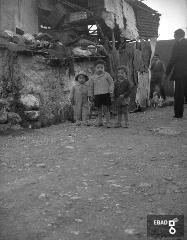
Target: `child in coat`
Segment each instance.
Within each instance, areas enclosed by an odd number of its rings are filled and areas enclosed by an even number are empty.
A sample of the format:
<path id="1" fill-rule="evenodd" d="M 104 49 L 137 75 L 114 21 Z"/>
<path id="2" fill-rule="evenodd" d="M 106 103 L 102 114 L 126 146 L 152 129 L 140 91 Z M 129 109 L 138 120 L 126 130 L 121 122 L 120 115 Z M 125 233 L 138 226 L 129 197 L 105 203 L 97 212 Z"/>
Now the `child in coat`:
<path id="1" fill-rule="evenodd" d="M 79 125 L 84 124 L 89 125 L 88 118 L 89 120 L 89 111 L 88 92 L 88 82 L 89 78 L 88 77 L 85 73 L 82 72 L 75 76 L 75 79 L 76 83 L 72 88 L 70 94 L 70 100 L 73 106 L 74 112 L 74 120 L 75 120 L 77 125 Z"/>
<path id="2" fill-rule="evenodd" d="M 105 71 L 105 62 L 102 60 L 97 60 L 95 64 L 95 73 L 93 77 L 91 78 L 89 86 L 89 96 L 92 102 L 93 101 L 94 101 L 94 105 L 98 108 L 98 113 L 97 126 L 102 126 L 103 124 L 102 116 L 104 111 L 103 110 L 104 106 L 105 107 L 106 125 L 107 128 L 111 127 L 110 124 L 110 115 L 111 99 L 111 95 L 113 95 L 114 87 L 113 79 L 112 78 L 109 73 Z"/>
<path id="3" fill-rule="evenodd" d="M 128 105 L 130 104 L 130 100 L 131 88 L 130 84 L 128 80 L 128 72 L 126 67 L 124 66 L 122 66 L 118 68 L 117 77 L 117 81 L 115 82 L 114 89 L 114 100 L 116 101 L 117 111 L 117 116 L 118 120 L 116 124 L 115 123 L 115 127 L 123 127 L 128 128 Z M 124 116 L 124 123 L 122 120 Z"/>

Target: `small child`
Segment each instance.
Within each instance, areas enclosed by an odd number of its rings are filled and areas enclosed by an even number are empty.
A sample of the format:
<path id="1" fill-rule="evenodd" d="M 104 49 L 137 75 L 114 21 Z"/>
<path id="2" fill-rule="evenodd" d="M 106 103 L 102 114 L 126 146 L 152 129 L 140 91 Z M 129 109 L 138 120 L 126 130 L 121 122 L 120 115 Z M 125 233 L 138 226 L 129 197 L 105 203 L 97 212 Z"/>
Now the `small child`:
<path id="1" fill-rule="evenodd" d="M 153 99 L 152 97 L 151 101 L 153 108 L 157 109 L 160 102 L 160 96 L 158 92 L 154 92 L 153 95 Z"/>
<path id="2" fill-rule="evenodd" d="M 117 110 L 117 114 L 118 120 L 115 126 L 116 127 L 123 127 L 128 128 L 128 105 L 130 104 L 130 100 L 131 88 L 130 84 L 128 80 L 128 72 L 126 67 L 124 66 L 122 66 L 118 68 L 117 77 L 117 81 L 115 82 L 114 89 L 114 99 L 116 102 Z M 125 122 L 123 123 L 122 121 L 123 115 Z"/>
<path id="3" fill-rule="evenodd" d="M 106 127 L 108 128 L 112 127 L 110 125 L 110 116 L 111 98 L 112 94 L 113 96 L 114 87 L 114 83 L 112 78 L 109 73 L 105 71 L 105 61 L 101 60 L 97 60 L 95 64 L 95 73 L 91 80 L 90 79 L 89 90 L 89 96 L 92 102 L 94 99 L 94 104 L 98 109 L 98 113 L 97 126 L 102 126 L 103 124 L 102 118 L 103 112 L 103 108 L 104 106 L 106 110 L 105 114 L 106 118 Z"/>
<path id="4" fill-rule="evenodd" d="M 70 94 L 70 100 L 73 106 L 74 110 L 74 120 L 75 120 L 77 125 L 81 125 L 81 123 L 88 125 L 89 125 L 88 119 L 89 117 L 89 111 L 88 92 L 88 83 L 87 83 L 89 79 L 87 75 L 84 73 L 82 72 L 75 76 L 75 79 L 76 83 L 72 88 Z"/>
<path id="5" fill-rule="evenodd" d="M 163 105 L 163 101 L 164 101 L 162 97 L 161 96 L 159 86 L 156 86 L 154 92 L 153 91 L 153 96 L 151 100 L 151 104 L 153 107 L 153 108 L 157 109 L 158 107 L 162 107 Z"/>

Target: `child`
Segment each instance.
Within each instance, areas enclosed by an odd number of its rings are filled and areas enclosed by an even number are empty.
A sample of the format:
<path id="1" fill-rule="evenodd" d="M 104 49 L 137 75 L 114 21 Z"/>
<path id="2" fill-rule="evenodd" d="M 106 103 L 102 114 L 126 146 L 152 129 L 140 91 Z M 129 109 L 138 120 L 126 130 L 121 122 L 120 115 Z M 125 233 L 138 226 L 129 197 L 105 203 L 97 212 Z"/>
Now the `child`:
<path id="1" fill-rule="evenodd" d="M 114 91 L 114 100 L 116 101 L 118 120 L 115 126 L 116 127 L 123 127 L 128 128 L 128 105 L 130 104 L 130 100 L 131 88 L 130 84 L 128 80 L 128 75 L 127 68 L 124 66 L 122 66 L 118 68 L 117 77 L 117 81 L 115 82 Z M 124 116 L 125 123 L 122 122 L 122 117 Z"/>
<path id="2" fill-rule="evenodd" d="M 89 125 L 88 120 L 89 116 L 89 112 L 88 93 L 88 83 L 87 83 L 89 79 L 87 75 L 85 73 L 81 72 L 75 77 L 75 81 L 77 82 L 75 86 L 73 86 L 70 95 L 70 100 L 74 108 L 74 120 L 75 120 L 77 125 L 81 125 L 81 121 L 84 124 Z"/>
<path id="3" fill-rule="evenodd" d="M 106 110 L 105 115 L 106 113 L 106 127 L 108 128 L 112 127 L 110 125 L 110 115 L 111 97 L 112 93 L 113 95 L 114 85 L 113 80 L 109 73 L 105 72 L 105 62 L 102 60 L 97 60 L 95 64 L 95 73 L 91 80 L 90 79 L 89 90 L 89 96 L 92 101 L 94 98 L 94 103 L 95 105 L 98 109 L 98 115 L 97 126 L 102 126 L 103 124 L 102 118 L 103 112 L 103 108 L 104 106 Z"/>
<path id="4" fill-rule="evenodd" d="M 158 107 L 162 107 L 163 103 L 163 98 L 161 96 L 159 86 L 156 86 L 155 89 L 154 93 L 153 91 L 153 96 L 151 100 L 151 104 L 153 107 L 153 108 L 157 109 Z"/>

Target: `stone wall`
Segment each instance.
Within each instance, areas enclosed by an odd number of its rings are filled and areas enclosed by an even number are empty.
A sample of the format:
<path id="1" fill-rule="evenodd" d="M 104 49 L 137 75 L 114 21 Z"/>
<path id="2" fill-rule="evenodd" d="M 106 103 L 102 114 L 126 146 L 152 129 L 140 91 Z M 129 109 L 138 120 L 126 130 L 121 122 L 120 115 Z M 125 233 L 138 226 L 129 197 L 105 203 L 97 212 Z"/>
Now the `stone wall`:
<path id="1" fill-rule="evenodd" d="M 22 126 L 35 128 L 44 127 L 49 125 L 67 120 L 73 121 L 73 112 L 72 107 L 69 101 L 69 92 L 74 83 L 74 75 L 70 75 L 69 67 L 61 64 L 61 65 L 52 66 L 50 60 L 40 55 L 31 56 L 10 52 L 9 50 L 0 48 L 0 99 L 13 98 L 13 104 L 11 110 L 17 113 L 22 117 Z M 85 58 L 80 61 L 78 60 L 74 62 L 74 70 L 76 74 L 82 71 L 91 76 L 93 72 L 93 63 L 89 61 Z M 23 101 L 33 101 L 34 97 L 39 104 L 39 108 L 33 107 L 24 106 Z M 34 121 L 32 119 L 36 112 L 37 110 L 39 113 Z M 33 115 L 28 119 L 26 115 Z M 23 99 L 22 103 L 19 99 Z"/>
<path id="2" fill-rule="evenodd" d="M 69 96 L 69 90 L 72 84 L 72 78 L 74 77 L 69 77 L 69 70 L 64 67 L 59 66 L 53 67 L 49 65 L 49 60 L 41 56 L 29 56 L 17 54 L 11 52 L 5 49 L 0 49 L 0 98 L 13 98 L 14 100 L 13 108 L 15 112 L 19 113 L 22 119 L 22 124 L 26 127 L 30 126 L 36 127 L 47 126 L 59 121 L 61 122 L 65 120 L 72 120 L 72 116 L 71 107 L 68 100 Z M 20 103 L 20 97 L 30 95 L 37 97 L 36 98 L 40 104 L 39 108 L 40 116 L 37 122 L 29 121 L 24 116 L 24 111 L 29 109 L 25 109 Z"/>

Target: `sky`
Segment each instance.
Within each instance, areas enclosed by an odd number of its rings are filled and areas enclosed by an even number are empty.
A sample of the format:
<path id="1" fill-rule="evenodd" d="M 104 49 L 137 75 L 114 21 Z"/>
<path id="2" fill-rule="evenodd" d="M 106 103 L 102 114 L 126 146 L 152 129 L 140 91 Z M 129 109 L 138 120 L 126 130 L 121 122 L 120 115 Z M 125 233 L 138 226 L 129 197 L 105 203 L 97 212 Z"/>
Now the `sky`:
<path id="1" fill-rule="evenodd" d="M 155 10 L 162 14 L 160 22 L 159 33 L 159 40 L 173 39 L 173 34 L 176 29 L 181 28 L 186 32 L 186 39 L 187 37 L 187 0 L 144 0 L 145 5 L 146 4 Z"/>

